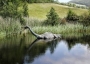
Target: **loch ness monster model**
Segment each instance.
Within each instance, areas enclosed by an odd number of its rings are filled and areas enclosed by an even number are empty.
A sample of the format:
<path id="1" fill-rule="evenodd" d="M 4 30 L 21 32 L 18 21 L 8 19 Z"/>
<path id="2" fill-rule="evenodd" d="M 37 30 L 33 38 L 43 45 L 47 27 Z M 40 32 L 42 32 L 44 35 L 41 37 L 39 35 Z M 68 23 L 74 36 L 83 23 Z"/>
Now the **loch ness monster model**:
<path id="1" fill-rule="evenodd" d="M 61 35 L 59 34 L 54 34 L 50 32 L 45 32 L 45 33 L 40 35 L 35 33 L 36 32 L 33 32 L 31 28 L 29 26 L 25 26 L 24 29 L 29 29 L 30 32 L 38 39 L 52 39 L 61 38 Z"/>

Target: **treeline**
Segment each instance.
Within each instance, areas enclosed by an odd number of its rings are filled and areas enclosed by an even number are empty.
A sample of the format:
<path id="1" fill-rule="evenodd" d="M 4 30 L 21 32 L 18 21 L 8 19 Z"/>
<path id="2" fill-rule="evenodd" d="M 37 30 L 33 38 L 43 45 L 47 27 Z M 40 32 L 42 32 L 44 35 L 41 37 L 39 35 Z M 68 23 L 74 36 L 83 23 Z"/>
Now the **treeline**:
<path id="1" fill-rule="evenodd" d="M 24 4 L 24 2 L 33 3 L 53 3 L 55 1 L 53 0 L 0 0 L 0 6 L 4 5 L 4 3 L 12 2 L 16 4 L 17 3 L 23 2 Z"/>
<path id="2" fill-rule="evenodd" d="M 28 3 L 53 3 L 55 1 L 53 0 L 27 0 Z"/>
<path id="3" fill-rule="evenodd" d="M 85 5 L 83 5 L 72 3 L 66 3 L 54 2 L 58 4 L 67 6 L 77 8 L 85 9 L 89 9 L 89 7 Z"/>
<path id="4" fill-rule="evenodd" d="M 72 3 L 60 3 L 58 4 L 65 5 L 71 7 L 79 8 L 83 9 L 87 9 L 90 8 L 85 5 L 76 4 Z"/>
<path id="5" fill-rule="evenodd" d="M 28 9 L 27 3 L 53 3 L 55 1 L 53 0 L 0 0 L 0 16 L 5 17 L 20 17 L 20 15 L 23 16 L 28 16 L 28 11 L 27 13 Z M 23 7 L 22 9 L 24 10 L 18 9 L 22 7 Z"/>

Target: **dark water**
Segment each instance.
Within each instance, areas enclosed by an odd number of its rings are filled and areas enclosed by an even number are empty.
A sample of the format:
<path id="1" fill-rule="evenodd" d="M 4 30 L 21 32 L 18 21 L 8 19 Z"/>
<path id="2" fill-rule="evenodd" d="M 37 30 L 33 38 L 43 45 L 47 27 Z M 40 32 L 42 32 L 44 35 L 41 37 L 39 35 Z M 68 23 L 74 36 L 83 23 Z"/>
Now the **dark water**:
<path id="1" fill-rule="evenodd" d="M 34 40 L 36 39 L 32 36 L 28 35 L 27 37 L 23 37 L 15 36 L 7 37 L 5 38 L 0 40 L 0 64 L 89 64 L 90 62 L 90 36 L 86 35 L 82 36 L 84 37 L 76 38 L 74 37 L 70 38 L 68 37 L 63 39 L 59 39 L 51 41 L 47 40 L 36 40 L 38 39 Z"/>

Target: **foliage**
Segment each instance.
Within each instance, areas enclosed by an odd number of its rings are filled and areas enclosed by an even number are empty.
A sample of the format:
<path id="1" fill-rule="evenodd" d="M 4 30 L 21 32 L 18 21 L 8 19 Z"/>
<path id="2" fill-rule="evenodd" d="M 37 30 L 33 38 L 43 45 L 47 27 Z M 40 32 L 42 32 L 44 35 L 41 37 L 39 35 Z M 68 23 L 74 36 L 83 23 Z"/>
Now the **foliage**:
<path id="1" fill-rule="evenodd" d="M 21 27 L 21 25 L 18 19 L 8 18 L 2 19 L 4 18 L 0 17 L 0 34 L 2 32 L 6 34 L 14 33 L 18 33 L 20 31 Z"/>
<path id="2" fill-rule="evenodd" d="M 26 25 L 26 21 L 25 20 L 22 16 L 21 14 L 20 16 L 20 20 L 19 18 L 21 25 Z"/>
<path id="3" fill-rule="evenodd" d="M 49 10 L 51 11 L 47 14 L 47 21 L 46 19 L 45 24 L 54 26 L 55 25 L 59 24 L 59 17 L 57 13 L 56 13 L 54 8 L 53 7 Z"/>
<path id="4" fill-rule="evenodd" d="M 3 1 L 1 0 L 0 3 L 1 4 L 0 7 L 1 5 L 0 9 L 1 7 L 0 11 L 0 15 L 5 18 L 5 17 L 18 18 L 21 16 L 19 15 L 26 16 L 24 17 L 28 16 L 28 6 L 26 1 L 22 3 L 21 1 L 23 0 L 7 0 Z M 21 11 L 20 12 L 19 7 L 22 7 L 23 6 L 22 10 L 23 8 L 23 11 Z"/>
<path id="5" fill-rule="evenodd" d="M 88 6 L 80 5 L 74 4 L 76 3 L 72 3 L 68 2 L 70 3 L 56 3 L 58 4 L 67 6 L 77 8 L 86 9 L 90 8 Z"/>
<path id="6" fill-rule="evenodd" d="M 28 3 L 50 3 L 54 2 L 54 0 L 27 0 Z"/>
<path id="7" fill-rule="evenodd" d="M 51 27 L 53 26 L 34 26 L 32 29 L 33 31 L 39 34 L 46 33 L 44 32 L 49 32 L 63 35 L 66 36 L 64 35 L 73 36 L 71 35 L 75 36 L 79 36 L 79 34 L 83 33 L 83 25 L 79 24 L 68 24 L 64 25 L 58 25 Z M 88 29 L 89 30 L 90 30 L 89 26 Z"/>
<path id="8" fill-rule="evenodd" d="M 23 6 L 24 11 L 23 14 L 25 15 L 22 15 L 26 17 L 29 16 L 28 13 L 28 6 L 26 1 Z"/>
<path id="9" fill-rule="evenodd" d="M 0 10 L 0 15 L 4 17 L 8 17 L 6 16 L 10 17 L 14 17 L 18 16 L 17 6 L 15 6 L 12 2 L 8 2 L 8 4 L 5 3 L 3 6 L 1 12 Z"/>
<path id="10" fill-rule="evenodd" d="M 83 24 L 85 26 L 89 26 L 90 24 L 90 10 L 88 14 L 86 14 L 86 13 L 80 16 L 79 18 L 79 22 Z"/>
<path id="11" fill-rule="evenodd" d="M 73 11 L 69 9 L 68 13 L 67 14 L 67 18 L 65 18 L 69 21 L 77 21 L 78 19 L 78 17 Z"/>

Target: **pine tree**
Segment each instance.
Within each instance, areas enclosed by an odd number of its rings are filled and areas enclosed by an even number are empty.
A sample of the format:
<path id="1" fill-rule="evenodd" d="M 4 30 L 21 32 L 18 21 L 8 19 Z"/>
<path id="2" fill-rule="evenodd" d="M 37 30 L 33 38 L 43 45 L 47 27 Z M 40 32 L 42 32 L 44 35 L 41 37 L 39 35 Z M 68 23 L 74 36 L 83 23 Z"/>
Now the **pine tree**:
<path id="1" fill-rule="evenodd" d="M 57 13 L 56 13 L 54 8 L 53 7 L 49 10 L 51 11 L 46 15 L 47 17 L 47 21 L 46 19 L 45 24 L 55 26 L 53 25 L 57 25 L 59 22 L 59 17 Z"/>

